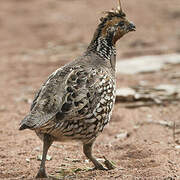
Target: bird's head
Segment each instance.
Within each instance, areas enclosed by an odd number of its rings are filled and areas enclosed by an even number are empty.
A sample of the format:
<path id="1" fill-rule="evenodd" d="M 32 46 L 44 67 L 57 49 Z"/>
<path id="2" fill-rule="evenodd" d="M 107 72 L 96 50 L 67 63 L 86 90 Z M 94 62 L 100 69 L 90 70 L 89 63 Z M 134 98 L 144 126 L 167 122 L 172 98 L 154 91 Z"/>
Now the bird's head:
<path id="1" fill-rule="evenodd" d="M 135 25 L 127 19 L 125 14 L 122 10 L 120 0 L 119 1 L 119 5 L 117 9 L 105 12 L 106 13 L 105 17 L 103 17 L 100 19 L 101 23 L 100 22 L 98 29 L 99 27 L 99 32 L 98 32 L 101 37 L 108 38 L 112 38 L 112 43 L 115 44 L 117 40 L 118 40 L 124 35 L 128 33 L 128 32 L 135 31 L 136 29 Z"/>

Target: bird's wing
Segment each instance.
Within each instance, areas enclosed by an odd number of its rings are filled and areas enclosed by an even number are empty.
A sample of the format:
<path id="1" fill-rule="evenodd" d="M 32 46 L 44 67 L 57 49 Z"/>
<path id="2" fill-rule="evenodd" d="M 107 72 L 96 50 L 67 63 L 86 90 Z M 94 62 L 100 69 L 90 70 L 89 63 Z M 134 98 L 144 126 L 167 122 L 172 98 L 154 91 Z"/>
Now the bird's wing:
<path id="1" fill-rule="evenodd" d="M 42 86 L 36 95 L 31 106 L 31 110 L 29 114 L 23 119 L 20 125 L 21 126 L 25 126 L 28 128 L 32 128 L 32 129 L 40 126 L 45 123 L 54 116 L 59 110 L 63 101 L 64 96 L 65 92 L 65 79 L 67 79 L 68 74 L 70 74 L 73 69 L 69 66 L 58 69 L 49 76 L 48 79 Z"/>
<path id="2" fill-rule="evenodd" d="M 97 105 L 100 100 L 101 95 L 99 90 L 101 85 L 100 81 L 105 78 L 104 77 L 106 73 L 102 71 L 102 69 L 97 70 L 97 68 L 89 67 L 84 67 L 80 65 L 72 66 L 67 66 L 54 72 L 48 79 L 37 94 L 35 98 L 31 107 L 31 113 L 25 118 L 21 124 L 25 123 L 28 127 L 33 128 L 39 128 L 45 124 L 50 120 L 56 116 L 56 124 L 63 119 L 72 120 L 79 120 L 83 119 L 88 116 L 90 116 L 93 112 L 94 107 Z"/>

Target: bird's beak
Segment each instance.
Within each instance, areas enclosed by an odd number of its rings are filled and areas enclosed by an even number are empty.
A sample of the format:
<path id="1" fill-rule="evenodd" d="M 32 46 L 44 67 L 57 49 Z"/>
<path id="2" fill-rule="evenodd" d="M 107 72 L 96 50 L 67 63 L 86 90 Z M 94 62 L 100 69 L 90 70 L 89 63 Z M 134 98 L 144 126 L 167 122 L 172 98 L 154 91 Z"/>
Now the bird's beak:
<path id="1" fill-rule="evenodd" d="M 128 31 L 136 31 L 136 28 L 134 24 L 132 23 L 131 22 L 128 26 Z"/>

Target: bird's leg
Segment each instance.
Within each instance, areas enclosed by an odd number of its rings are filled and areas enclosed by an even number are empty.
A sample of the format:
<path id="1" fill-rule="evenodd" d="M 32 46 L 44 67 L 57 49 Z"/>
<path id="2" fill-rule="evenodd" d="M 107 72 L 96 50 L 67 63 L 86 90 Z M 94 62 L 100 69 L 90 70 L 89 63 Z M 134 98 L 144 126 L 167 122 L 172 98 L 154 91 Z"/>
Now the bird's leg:
<path id="1" fill-rule="evenodd" d="M 36 174 L 36 178 L 45 178 L 47 177 L 45 169 L 45 165 L 46 157 L 48 150 L 52 143 L 53 142 L 51 137 L 47 134 L 44 134 L 43 145 L 43 153 L 41 162 L 39 170 L 37 176 Z"/>
<path id="2" fill-rule="evenodd" d="M 92 146 L 94 142 L 94 141 L 87 144 L 83 144 L 83 151 L 86 156 L 89 160 L 91 160 L 95 167 L 95 169 L 103 170 L 107 170 L 107 169 L 103 167 L 103 165 L 96 160 L 92 155 Z"/>

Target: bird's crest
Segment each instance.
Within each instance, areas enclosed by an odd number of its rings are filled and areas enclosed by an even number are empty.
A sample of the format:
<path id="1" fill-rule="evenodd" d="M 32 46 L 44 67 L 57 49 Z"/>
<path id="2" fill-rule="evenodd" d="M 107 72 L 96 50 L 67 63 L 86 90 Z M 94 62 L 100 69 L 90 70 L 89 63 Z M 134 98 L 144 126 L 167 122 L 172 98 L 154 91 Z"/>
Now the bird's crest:
<path id="1" fill-rule="evenodd" d="M 117 9 L 119 12 L 119 13 L 123 12 L 122 9 L 121 2 L 122 1 L 118 0 L 119 4 L 117 8 Z"/>
<path id="2" fill-rule="evenodd" d="M 122 1 L 118 0 L 118 5 L 116 9 L 113 8 L 112 10 L 108 11 L 104 11 L 103 13 L 107 15 L 107 17 L 117 16 L 122 17 L 126 17 L 126 14 L 123 12 L 121 2 Z"/>

